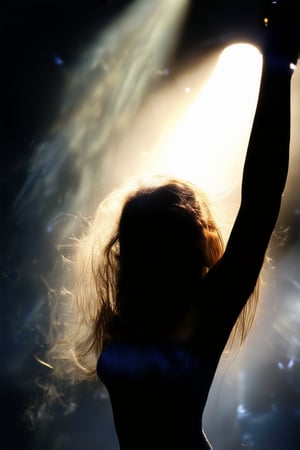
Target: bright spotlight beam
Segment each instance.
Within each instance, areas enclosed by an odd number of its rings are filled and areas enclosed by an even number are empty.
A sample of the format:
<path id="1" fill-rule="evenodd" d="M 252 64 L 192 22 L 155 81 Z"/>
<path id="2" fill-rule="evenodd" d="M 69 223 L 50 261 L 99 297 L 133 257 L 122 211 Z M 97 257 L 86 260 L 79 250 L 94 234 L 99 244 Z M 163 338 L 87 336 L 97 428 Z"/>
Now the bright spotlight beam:
<path id="1" fill-rule="evenodd" d="M 20 218 L 28 212 L 28 206 L 40 215 L 49 214 L 55 216 L 62 211 L 84 211 L 87 204 L 87 199 L 91 198 L 97 183 L 102 187 L 111 181 L 111 166 L 115 163 L 113 149 L 109 146 L 111 140 L 126 127 L 150 88 L 159 79 L 177 41 L 189 0 L 137 0 L 113 24 L 96 38 L 94 43 L 83 55 L 73 73 L 68 74 L 68 85 L 55 123 L 44 140 L 37 145 L 30 165 L 27 179 L 16 201 L 16 209 Z"/>
<path id="2" fill-rule="evenodd" d="M 163 141 L 160 148 L 166 148 L 157 163 L 158 170 L 164 171 L 165 169 L 199 184 L 207 192 L 211 194 L 220 194 L 232 189 L 241 176 L 243 162 L 251 129 L 258 93 L 262 60 L 260 52 L 254 46 L 247 44 L 236 44 L 228 47 L 222 52 L 214 70 L 206 85 L 199 92 L 195 92 L 189 108 L 185 111 L 179 111 L 175 121 L 162 137 Z M 200 68 L 196 66 L 195 70 L 200 72 Z"/>

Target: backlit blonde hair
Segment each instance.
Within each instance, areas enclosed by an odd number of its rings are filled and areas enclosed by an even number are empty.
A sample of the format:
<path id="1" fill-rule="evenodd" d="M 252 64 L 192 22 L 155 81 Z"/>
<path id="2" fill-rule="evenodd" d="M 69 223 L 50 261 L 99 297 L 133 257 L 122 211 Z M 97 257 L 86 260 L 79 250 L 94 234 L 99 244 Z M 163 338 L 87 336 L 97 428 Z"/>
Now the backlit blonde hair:
<path id="1" fill-rule="evenodd" d="M 49 350 L 46 356 L 46 361 L 53 369 L 53 373 L 57 376 L 75 382 L 83 380 L 95 375 L 97 362 L 105 342 L 111 338 L 125 334 L 134 322 L 130 323 L 130 312 L 128 320 L 123 318 L 130 309 L 132 291 L 126 281 L 124 288 L 122 278 L 122 250 L 120 246 L 125 215 L 140 208 L 141 215 L 137 216 L 137 220 L 144 215 L 144 197 L 149 195 L 155 203 L 155 193 L 159 191 L 161 195 L 170 195 L 174 204 L 171 208 L 175 218 L 182 217 L 183 228 L 186 221 L 195 231 L 195 239 L 201 243 L 197 256 L 199 260 L 198 266 L 202 277 L 222 256 L 224 249 L 222 236 L 211 214 L 208 200 L 201 190 L 188 181 L 156 176 L 149 179 L 139 179 L 121 188 L 114 191 L 103 200 L 96 211 L 93 220 L 89 221 L 81 237 L 71 244 L 71 256 L 63 261 L 65 265 L 63 278 L 69 277 L 69 286 L 52 295 L 52 319 L 49 336 Z M 258 298 L 256 289 L 242 311 L 233 329 L 228 342 L 230 346 L 234 342 L 243 343 L 252 325 L 255 315 Z M 143 297 L 147 297 L 147 285 L 139 297 L 141 303 L 133 302 L 134 307 L 148 308 L 153 311 L 153 320 L 168 322 L 169 314 L 165 314 L 162 308 L 153 301 L 153 305 L 145 306 Z M 148 322 L 144 328 L 145 332 L 150 334 L 155 331 L 155 326 L 147 328 Z M 146 234 L 138 237 L 141 242 L 148 237 Z M 155 292 L 159 295 L 158 286 L 154 285 Z M 174 311 L 174 325 L 178 318 Z M 182 312 L 180 304 L 178 314 Z"/>

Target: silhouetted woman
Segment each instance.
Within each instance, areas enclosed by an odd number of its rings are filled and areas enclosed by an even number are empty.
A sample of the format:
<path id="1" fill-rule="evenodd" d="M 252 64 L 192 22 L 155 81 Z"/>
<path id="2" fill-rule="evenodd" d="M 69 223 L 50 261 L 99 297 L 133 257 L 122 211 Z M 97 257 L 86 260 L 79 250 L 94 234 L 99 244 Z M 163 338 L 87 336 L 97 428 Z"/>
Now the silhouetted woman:
<path id="1" fill-rule="evenodd" d="M 289 63 L 296 64 L 298 55 L 288 25 L 290 17 L 279 5 L 274 5 L 275 11 L 265 31 L 262 74 L 258 102 L 244 166 L 240 207 L 227 244 L 224 249 L 221 235 L 211 215 L 207 199 L 194 185 L 185 181 L 158 177 L 127 192 L 119 217 L 104 234 L 100 229 L 110 202 L 114 203 L 114 196 L 103 202 L 86 235 L 78 243 L 76 257 L 80 260 L 75 298 L 77 302 L 76 314 L 81 313 L 84 325 L 74 338 L 73 356 L 84 377 L 96 369 L 95 356 L 99 357 L 97 371 L 110 396 L 116 430 L 121 450 L 202 450 L 211 448 L 202 428 L 202 417 L 211 385 L 221 356 L 230 336 L 243 342 L 251 326 L 255 313 L 257 298 L 255 290 L 268 245 L 277 220 L 288 170 L 290 133 L 290 95 L 292 70 Z"/>

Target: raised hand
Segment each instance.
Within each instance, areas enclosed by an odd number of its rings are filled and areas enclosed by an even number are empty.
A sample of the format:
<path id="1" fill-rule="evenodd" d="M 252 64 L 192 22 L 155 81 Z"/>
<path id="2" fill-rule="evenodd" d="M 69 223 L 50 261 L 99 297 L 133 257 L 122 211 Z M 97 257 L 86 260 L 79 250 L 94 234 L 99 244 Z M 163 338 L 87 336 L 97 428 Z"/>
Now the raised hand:
<path id="1" fill-rule="evenodd" d="M 263 35 L 263 51 L 266 57 L 270 58 L 279 64 L 282 63 L 291 63 L 296 64 L 300 53 L 300 0 L 268 0 L 268 3 L 263 21 L 264 30 Z"/>

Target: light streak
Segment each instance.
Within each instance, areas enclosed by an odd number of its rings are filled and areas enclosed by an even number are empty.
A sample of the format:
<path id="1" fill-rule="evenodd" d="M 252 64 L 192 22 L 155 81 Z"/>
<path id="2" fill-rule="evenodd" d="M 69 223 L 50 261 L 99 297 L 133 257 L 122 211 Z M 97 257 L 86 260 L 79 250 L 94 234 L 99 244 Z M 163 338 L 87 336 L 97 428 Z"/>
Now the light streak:
<path id="1" fill-rule="evenodd" d="M 167 0 L 162 2 L 158 0 L 138 0 L 133 3 L 113 24 L 96 36 L 93 43 L 81 56 L 76 66 L 71 70 L 63 67 L 68 81 L 62 104 L 58 107 L 57 118 L 42 141 L 37 144 L 30 165 L 27 179 L 16 201 L 16 211 L 21 221 L 33 208 L 37 217 L 46 215 L 54 218 L 61 212 L 87 212 L 89 205 L 92 210 L 95 190 L 98 194 L 112 187 L 116 178 L 111 176 L 113 167 L 118 165 L 118 155 L 115 154 L 114 139 L 130 126 L 133 118 L 150 89 L 167 73 L 166 67 L 170 59 L 178 38 L 188 4 L 188 0 Z M 66 225 L 65 230 L 67 235 L 71 230 Z"/>
<path id="2" fill-rule="evenodd" d="M 54 369 L 53 366 L 39 358 L 37 355 L 34 355 L 35 358 L 37 362 L 38 362 L 42 365 L 52 370 Z"/>
<path id="3" fill-rule="evenodd" d="M 201 86 L 203 79 L 199 76 L 198 86 L 189 106 L 183 111 L 182 105 L 178 105 L 177 115 L 163 134 L 159 147 L 160 151 L 153 169 L 162 172 L 170 172 L 188 179 L 198 184 L 210 195 L 223 194 L 234 187 L 239 180 L 252 122 L 259 86 L 261 63 L 261 55 L 256 48 L 248 44 L 235 44 L 227 48 L 222 52 L 212 73 L 205 85 Z M 200 73 L 202 60 L 197 68 L 196 64 L 193 70 Z"/>

